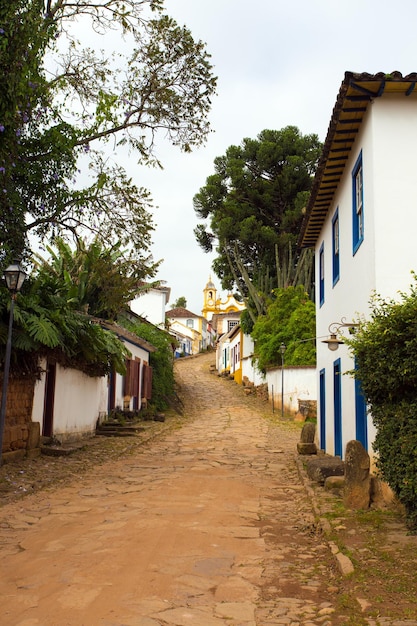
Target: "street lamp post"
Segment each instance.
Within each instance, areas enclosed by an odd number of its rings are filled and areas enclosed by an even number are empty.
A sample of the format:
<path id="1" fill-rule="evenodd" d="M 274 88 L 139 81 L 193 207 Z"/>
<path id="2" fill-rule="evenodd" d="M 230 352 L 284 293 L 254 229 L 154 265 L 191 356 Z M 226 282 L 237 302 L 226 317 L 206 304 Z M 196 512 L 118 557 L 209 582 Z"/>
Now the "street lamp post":
<path id="1" fill-rule="evenodd" d="M 22 269 L 17 261 L 16 261 L 4 270 L 4 277 L 8 289 L 11 295 L 11 300 L 8 331 L 5 355 L 4 364 L 1 402 L 0 409 L 0 466 L 1 464 L 4 429 L 5 425 L 6 405 L 11 353 L 12 334 L 14 307 L 16 296 L 20 290 L 26 277 L 25 273 Z"/>
<path id="2" fill-rule="evenodd" d="M 281 413 L 282 419 L 284 416 L 284 356 L 286 349 L 286 345 L 282 342 L 280 346 L 281 358 L 282 369 L 281 374 Z"/>

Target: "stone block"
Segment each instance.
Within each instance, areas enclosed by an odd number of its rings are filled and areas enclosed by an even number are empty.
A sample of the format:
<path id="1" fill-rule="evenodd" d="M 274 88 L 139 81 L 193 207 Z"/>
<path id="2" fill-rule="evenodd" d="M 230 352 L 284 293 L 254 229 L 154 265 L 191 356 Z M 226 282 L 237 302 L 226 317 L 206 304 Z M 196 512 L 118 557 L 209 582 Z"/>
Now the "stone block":
<path id="1" fill-rule="evenodd" d="M 2 463 L 6 464 L 21 460 L 25 458 L 26 452 L 23 448 L 19 450 L 15 450 L 7 452 L 2 453 Z"/>
<path id="2" fill-rule="evenodd" d="M 396 498 L 394 493 L 389 485 L 376 476 L 371 475 L 371 485 L 370 494 L 371 506 L 374 508 L 396 508 L 397 504 Z"/>
<path id="3" fill-rule="evenodd" d="M 347 556 L 340 552 L 339 552 L 335 555 L 337 562 L 340 571 L 343 576 L 347 576 L 353 573 L 354 571 L 354 567 L 352 561 Z"/>
<path id="4" fill-rule="evenodd" d="M 298 401 L 298 411 L 297 413 L 299 421 L 305 421 L 307 418 L 316 419 L 317 415 L 317 401 L 313 400 L 307 400 L 303 399 Z"/>
<path id="5" fill-rule="evenodd" d="M 300 441 L 302 443 L 314 443 L 315 439 L 316 429 L 316 425 L 312 422 L 308 422 L 304 424 L 304 425 L 301 432 Z"/>
<path id="6" fill-rule="evenodd" d="M 369 455 L 360 442 L 356 440 L 348 441 L 346 446 L 345 465 L 344 505 L 352 509 L 369 509 L 371 495 L 370 459 Z"/>
<path id="7" fill-rule="evenodd" d="M 320 456 L 307 460 L 306 465 L 307 473 L 310 479 L 323 485 L 326 479 L 330 476 L 344 476 L 344 462 L 338 457 L 323 455 L 325 456 Z"/>
<path id="8" fill-rule="evenodd" d="M 28 426 L 28 431 L 29 429 L 28 436 L 27 445 L 27 449 L 30 450 L 40 447 L 40 422 L 30 422 Z"/>
<path id="9" fill-rule="evenodd" d="M 297 450 L 300 455 L 313 455 L 317 454 L 317 447 L 315 443 L 314 442 L 308 443 L 298 442 L 297 445 Z"/>
<path id="10" fill-rule="evenodd" d="M 333 491 L 340 492 L 343 490 L 345 482 L 345 477 L 343 476 L 330 476 L 326 478 L 324 485 L 325 490 L 329 491 Z"/>
<path id="11" fill-rule="evenodd" d="M 36 448 L 28 449 L 26 452 L 26 458 L 30 460 L 39 457 L 41 454 L 41 448 L 40 447 Z"/>

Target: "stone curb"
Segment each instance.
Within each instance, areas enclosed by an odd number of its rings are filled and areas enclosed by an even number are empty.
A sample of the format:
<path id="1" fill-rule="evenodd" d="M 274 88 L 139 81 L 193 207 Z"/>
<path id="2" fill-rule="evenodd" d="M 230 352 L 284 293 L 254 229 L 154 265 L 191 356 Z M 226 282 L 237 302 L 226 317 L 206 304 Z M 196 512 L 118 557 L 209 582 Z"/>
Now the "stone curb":
<path id="1" fill-rule="evenodd" d="M 333 556 L 335 557 L 337 566 L 340 572 L 344 576 L 348 576 L 354 572 L 354 567 L 350 558 L 346 555 L 342 553 L 336 543 L 328 538 L 332 529 L 330 522 L 323 516 L 318 499 L 314 490 L 311 485 L 311 482 L 307 475 L 301 459 L 297 455 L 296 461 L 298 472 L 311 503 L 315 514 L 318 520 L 318 524 L 326 538 L 326 542 Z"/>

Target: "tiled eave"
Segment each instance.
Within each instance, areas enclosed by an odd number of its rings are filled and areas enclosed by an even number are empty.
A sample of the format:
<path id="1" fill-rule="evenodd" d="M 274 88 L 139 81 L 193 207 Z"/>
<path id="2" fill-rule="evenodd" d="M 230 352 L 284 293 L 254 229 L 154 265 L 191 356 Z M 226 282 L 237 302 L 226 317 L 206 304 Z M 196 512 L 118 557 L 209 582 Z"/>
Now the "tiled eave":
<path id="1" fill-rule="evenodd" d="M 390 74 L 379 73 L 374 75 L 363 73 L 346 72 L 333 111 L 322 153 L 320 158 L 306 210 L 306 214 L 302 226 L 298 243 L 301 248 L 314 247 L 319 236 L 328 211 L 333 201 L 335 192 L 341 180 L 353 144 L 358 133 L 364 116 L 371 101 L 386 94 L 394 94 L 406 97 L 417 98 L 417 73 L 413 73 L 403 77 L 400 72 L 394 72 Z"/>

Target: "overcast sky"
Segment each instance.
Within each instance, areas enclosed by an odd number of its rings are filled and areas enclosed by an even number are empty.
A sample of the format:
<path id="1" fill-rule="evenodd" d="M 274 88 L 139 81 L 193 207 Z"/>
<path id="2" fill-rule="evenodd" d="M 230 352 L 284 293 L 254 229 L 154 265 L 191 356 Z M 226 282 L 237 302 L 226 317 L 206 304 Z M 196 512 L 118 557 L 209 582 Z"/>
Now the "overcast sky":
<path id="1" fill-rule="evenodd" d="M 337 94 L 345 71 L 377 73 L 398 70 L 404 75 L 417 70 L 417 38 L 414 31 L 417 23 L 417 0 L 351 0 L 344 2 L 337 0 L 189 0 L 165 0 L 166 11 L 182 25 L 186 23 L 195 38 L 206 42 L 218 80 L 218 97 L 214 100 L 210 120 L 214 131 L 205 146 L 186 156 L 161 143 L 159 154 L 165 167 L 162 172 L 144 169 L 131 171 L 137 183 L 151 190 L 156 206 L 153 256 L 155 260 L 164 258 L 158 277 L 171 287 L 171 305 L 180 296 L 186 296 L 188 309 L 201 315 L 203 289 L 210 275 L 213 256 L 205 254 L 196 243 L 193 230 L 197 222 L 193 207 L 193 198 L 214 170 L 214 157 L 223 155 L 230 145 L 239 145 L 244 137 L 254 138 L 264 129 L 280 129 L 289 125 L 297 126 L 303 134 L 315 133 L 324 141 Z M 218 279 L 211 274 L 219 292 L 225 296 Z"/>

